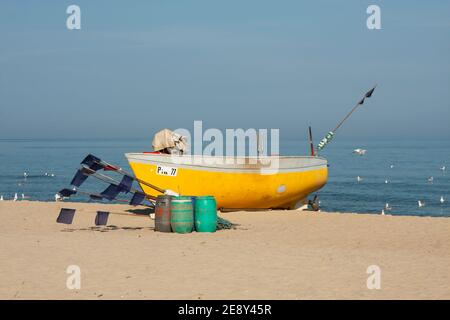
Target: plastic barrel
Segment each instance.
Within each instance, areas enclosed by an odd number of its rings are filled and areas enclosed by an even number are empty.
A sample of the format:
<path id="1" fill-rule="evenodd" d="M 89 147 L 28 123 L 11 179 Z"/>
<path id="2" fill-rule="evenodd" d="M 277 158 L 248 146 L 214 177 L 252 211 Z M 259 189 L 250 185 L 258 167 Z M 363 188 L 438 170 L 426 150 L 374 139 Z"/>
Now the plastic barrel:
<path id="1" fill-rule="evenodd" d="M 192 201 L 191 197 L 180 196 L 172 198 L 171 205 L 171 227 L 173 232 L 180 233 L 191 233 L 193 228 L 194 221 L 193 216 L 193 210 Z"/>
<path id="2" fill-rule="evenodd" d="M 213 196 L 202 196 L 196 197 L 195 206 L 195 228 L 197 232 L 215 232 L 217 228 L 217 215 L 216 202 Z"/>
<path id="3" fill-rule="evenodd" d="M 166 232 L 171 232 L 171 200 L 172 196 L 161 195 L 156 198 L 155 215 L 155 231 Z"/>

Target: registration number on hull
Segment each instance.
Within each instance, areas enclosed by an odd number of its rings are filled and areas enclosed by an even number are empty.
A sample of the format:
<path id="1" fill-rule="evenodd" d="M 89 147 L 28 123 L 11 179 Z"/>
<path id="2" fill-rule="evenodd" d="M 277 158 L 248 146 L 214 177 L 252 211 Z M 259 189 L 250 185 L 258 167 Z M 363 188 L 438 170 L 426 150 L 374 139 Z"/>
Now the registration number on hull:
<path id="1" fill-rule="evenodd" d="M 177 168 L 164 166 L 157 166 L 156 173 L 156 174 L 160 175 L 169 176 L 176 176 L 178 171 Z"/>

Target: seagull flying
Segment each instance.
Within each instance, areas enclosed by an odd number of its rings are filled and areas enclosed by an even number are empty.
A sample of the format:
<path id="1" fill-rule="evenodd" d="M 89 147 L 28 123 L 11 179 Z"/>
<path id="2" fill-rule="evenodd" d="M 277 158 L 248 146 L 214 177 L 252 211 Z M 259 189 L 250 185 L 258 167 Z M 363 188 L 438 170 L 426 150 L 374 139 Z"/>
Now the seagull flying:
<path id="1" fill-rule="evenodd" d="M 354 153 L 361 156 L 366 155 L 364 154 L 368 151 L 367 150 L 358 148 L 359 149 L 354 149 L 353 152 Z"/>

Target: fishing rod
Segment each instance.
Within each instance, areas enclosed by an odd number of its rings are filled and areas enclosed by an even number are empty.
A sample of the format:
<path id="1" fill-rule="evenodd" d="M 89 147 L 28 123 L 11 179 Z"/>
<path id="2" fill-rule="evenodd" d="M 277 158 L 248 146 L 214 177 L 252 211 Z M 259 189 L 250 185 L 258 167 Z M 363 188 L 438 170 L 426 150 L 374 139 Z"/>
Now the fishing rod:
<path id="1" fill-rule="evenodd" d="M 326 136 L 319 142 L 318 147 L 317 145 L 318 150 L 322 150 L 333 138 L 336 132 L 343 124 L 359 107 L 363 105 L 366 98 L 370 98 L 372 95 L 377 85 L 374 86 L 374 87 L 367 92 L 364 96 L 352 109 L 338 124 L 332 131 L 328 132 Z"/>
<path id="2" fill-rule="evenodd" d="M 170 195 L 178 196 L 179 194 L 169 189 L 164 189 L 152 184 L 138 178 L 130 174 L 124 170 L 120 167 L 107 162 L 91 154 L 90 154 L 80 163 L 87 165 L 91 169 L 95 171 L 102 169 L 106 171 L 114 171 L 122 175 L 133 179 L 140 183 L 153 189 L 163 194 Z"/>

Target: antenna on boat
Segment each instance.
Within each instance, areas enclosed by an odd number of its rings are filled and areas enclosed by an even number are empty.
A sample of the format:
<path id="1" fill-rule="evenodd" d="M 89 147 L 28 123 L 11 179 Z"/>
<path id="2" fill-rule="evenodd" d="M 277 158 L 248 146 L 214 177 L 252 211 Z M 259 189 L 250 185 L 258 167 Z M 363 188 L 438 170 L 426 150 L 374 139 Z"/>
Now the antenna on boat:
<path id="1" fill-rule="evenodd" d="M 363 104 L 366 98 L 370 98 L 372 95 L 377 85 L 374 86 L 374 87 L 367 92 L 364 96 L 353 108 L 339 123 L 332 131 L 328 132 L 326 136 L 320 141 L 317 148 L 321 150 L 332 140 L 335 133 L 342 125 L 352 114 L 359 107 Z"/>
<path id="2" fill-rule="evenodd" d="M 314 147 L 312 133 L 312 129 L 310 125 L 309 127 L 309 140 L 310 146 L 311 156 L 315 156 L 315 151 Z"/>

